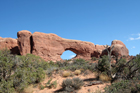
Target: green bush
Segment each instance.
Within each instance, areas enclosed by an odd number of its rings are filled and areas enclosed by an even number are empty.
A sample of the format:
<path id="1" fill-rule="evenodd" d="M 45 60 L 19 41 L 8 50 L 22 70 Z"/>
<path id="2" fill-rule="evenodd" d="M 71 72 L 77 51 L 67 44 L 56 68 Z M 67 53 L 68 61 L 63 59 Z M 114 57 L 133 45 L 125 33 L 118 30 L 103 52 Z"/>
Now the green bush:
<path id="1" fill-rule="evenodd" d="M 15 93 L 15 87 L 14 89 L 13 84 L 12 80 L 9 80 L 7 81 L 3 79 L 1 79 L 0 84 L 0 93 Z"/>
<path id="2" fill-rule="evenodd" d="M 84 85 L 83 80 L 82 80 L 79 78 L 75 78 L 71 79 L 67 79 L 63 81 L 62 86 L 63 90 L 67 92 L 72 92 L 79 89 Z"/>
<path id="3" fill-rule="evenodd" d="M 96 69 L 96 63 L 90 63 L 87 61 L 83 59 L 74 59 L 73 62 L 72 60 L 70 64 L 69 61 L 66 60 L 65 62 L 56 62 L 57 67 L 59 67 L 61 69 L 74 71 L 78 69 L 83 69 L 84 71 L 88 69 L 92 71 L 95 71 Z"/>
<path id="4" fill-rule="evenodd" d="M 116 57 L 116 63 L 111 63 L 111 74 L 115 76 L 113 77 L 112 78 L 112 84 L 109 86 L 105 88 L 105 93 L 116 93 L 120 92 L 125 93 L 140 93 L 140 55 L 138 55 L 134 57 L 133 58 L 128 60 L 128 61 L 122 57 L 120 58 Z M 104 68 L 107 66 L 103 65 L 100 65 L 102 69 L 98 69 L 103 72 L 108 72 L 109 70 Z M 107 68 L 109 68 L 108 65 Z M 102 70 L 103 69 L 105 70 Z"/>
<path id="5" fill-rule="evenodd" d="M 14 93 L 12 92 L 16 91 L 20 92 L 23 91 L 25 87 L 26 87 L 30 84 L 39 83 L 45 76 L 44 70 L 48 68 L 49 67 L 48 63 L 44 61 L 44 60 L 37 56 L 30 54 L 25 55 L 27 56 L 17 56 L 10 54 L 10 51 L 6 49 L 0 51 L 0 93 Z"/>
<path id="6" fill-rule="evenodd" d="M 96 57 L 92 57 L 91 60 L 96 61 L 98 59 Z"/>
<path id="7" fill-rule="evenodd" d="M 108 57 L 109 56 L 106 55 L 102 56 L 102 57 L 98 62 L 98 63 L 97 67 L 98 71 L 102 73 L 102 72 L 107 73 L 108 73 L 109 69 L 110 71 L 109 67 L 110 63 L 109 62 Z"/>
<path id="8" fill-rule="evenodd" d="M 56 80 L 52 82 L 51 83 L 52 79 L 51 79 L 49 80 L 48 81 L 45 85 L 46 88 L 54 88 L 52 87 L 56 88 L 57 86 L 57 81 Z"/>
<path id="9" fill-rule="evenodd" d="M 41 90 L 43 90 L 45 87 L 46 86 L 40 85 L 39 88 Z"/>
<path id="10" fill-rule="evenodd" d="M 128 60 L 128 61 L 122 57 L 119 58 L 119 57 L 114 58 L 116 59 L 116 62 L 115 63 L 111 63 L 112 59 L 110 60 L 109 61 L 109 56 L 104 55 L 98 62 L 98 64 L 96 68 L 97 68 L 98 74 L 102 73 L 106 73 L 108 76 L 112 78 L 111 81 L 112 82 L 113 82 L 118 79 L 128 80 L 133 78 L 135 77 L 139 77 L 140 79 L 140 72 L 139 74 L 140 70 L 140 55 L 135 56 L 137 57 L 133 57 L 133 58 Z"/>
<path id="11" fill-rule="evenodd" d="M 105 88 L 105 92 L 103 93 L 120 93 L 118 92 L 123 93 L 139 93 L 140 91 L 140 85 L 138 81 L 136 80 L 122 80 L 122 81 L 114 83 L 111 83 L 113 84 Z"/>
<path id="12" fill-rule="evenodd" d="M 135 77 L 139 78 L 140 76 L 140 71 L 139 73 L 140 69 L 140 55 L 136 55 L 138 56 L 134 57 L 128 61 L 127 62 L 125 58 L 124 60 L 121 56 L 121 58 L 116 60 L 116 63 L 112 65 L 113 67 L 112 68 L 112 72 L 115 76 L 115 78 L 111 79 L 114 81 L 118 79 L 129 80 L 134 78 Z"/>

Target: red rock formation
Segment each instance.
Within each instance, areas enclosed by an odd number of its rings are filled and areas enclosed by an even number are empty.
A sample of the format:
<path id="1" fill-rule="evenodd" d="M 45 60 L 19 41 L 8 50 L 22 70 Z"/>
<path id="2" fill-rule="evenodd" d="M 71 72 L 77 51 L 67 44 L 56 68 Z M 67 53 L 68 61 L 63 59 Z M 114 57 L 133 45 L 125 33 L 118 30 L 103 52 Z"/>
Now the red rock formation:
<path id="1" fill-rule="evenodd" d="M 37 32 L 36 32 L 32 34 L 33 41 L 33 45 L 32 54 L 37 55 L 41 57 L 46 60 L 52 60 L 54 61 L 62 59 L 60 57 L 64 50 L 63 46 L 58 42 L 56 40 L 62 39 L 61 38 L 54 34 L 48 34 Z"/>
<path id="2" fill-rule="evenodd" d="M 32 36 L 31 32 L 30 32 L 26 30 L 21 30 L 23 31 L 19 31 L 17 34 L 18 38 L 18 45 L 20 52 L 21 55 L 26 55 L 27 53 L 31 53 L 31 40 L 30 42 L 31 38 L 31 34 Z"/>
<path id="3" fill-rule="evenodd" d="M 47 34 L 38 32 L 34 32 L 32 36 L 33 40 L 33 47 L 32 54 L 38 55 L 42 57 L 43 59 L 47 60 L 51 60 L 55 61 L 57 60 L 61 60 L 61 57 L 60 57 L 64 51 L 69 50 L 70 50 L 77 54 L 76 58 L 80 58 L 89 59 L 91 58 L 91 54 L 94 50 L 95 45 L 93 43 L 87 42 L 76 40 L 71 40 L 62 38 L 54 34 Z"/>
<path id="4" fill-rule="evenodd" d="M 91 57 L 100 57 L 103 51 L 104 49 L 105 51 L 105 49 L 104 45 L 95 45 L 95 49 L 96 49 L 91 55 Z"/>
<path id="5" fill-rule="evenodd" d="M 17 40 L 16 39 L 8 38 L 4 38 L 0 37 L 0 50 L 1 50 L 5 48 L 10 49 L 12 54 L 20 54 L 19 51 L 17 43 Z"/>
<path id="6" fill-rule="evenodd" d="M 77 54 L 75 58 L 91 59 L 91 57 L 99 57 L 103 55 L 107 55 L 107 51 L 106 51 L 104 46 L 102 45 L 94 45 L 94 43 L 77 40 L 73 40 L 67 39 L 62 38 L 54 34 L 47 34 L 38 32 L 32 33 L 26 30 L 22 30 L 17 33 L 18 39 L 6 38 L 4 39 L 0 37 L 0 49 L 7 47 L 9 49 L 15 54 L 19 54 L 19 49 L 21 55 L 26 55 L 27 53 L 31 53 L 35 55 L 37 55 L 41 57 L 47 61 L 51 60 L 53 61 L 62 60 L 61 57 L 61 56 L 66 50 L 70 50 Z M 124 56 L 122 55 L 128 56 L 129 54 L 129 52 L 125 45 L 121 41 L 117 40 L 113 40 L 112 43 L 111 47 L 109 47 L 109 49 L 114 46 L 114 48 L 112 52 L 112 55 L 116 55 L 118 53 L 119 56 Z"/>
<path id="7" fill-rule="evenodd" d="M 113 48 L 112 55 L 118 56 L 116 55 L 120 56 L 124 56 L 122 55 L 127 56 L 129 55 L 129 52 L 125 45 L 122 41 L 118 40 L 113 40 L 115 41 L 112 41 L 111 47 L 115 46 L 114 47 L 114 50 Z"/>

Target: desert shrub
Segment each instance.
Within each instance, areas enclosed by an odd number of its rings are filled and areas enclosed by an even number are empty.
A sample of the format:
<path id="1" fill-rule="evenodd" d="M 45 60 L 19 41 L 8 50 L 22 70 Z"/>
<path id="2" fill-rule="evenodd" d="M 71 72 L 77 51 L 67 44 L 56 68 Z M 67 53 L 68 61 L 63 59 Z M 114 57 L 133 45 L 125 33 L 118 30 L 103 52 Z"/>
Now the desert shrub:
<path id="1" fill-rule="evenodd" d="M 65 77 L 67 77 L 71 75 L 71 72 L 69 71 L 64 71 L 63 73 L 62 71 L 62 76 Z"/>
<path id="2" fill-rule="evenodd" d="M 41 90 L 43 90 L 45 87 L 46 86 L 40 85 L 39 88 Z"/>
<path id="3" fill-rule="evenodd" d="M 52 87 L 56 88 L 57 86 L 57 81 L 50 82 L 53 80 L 51 79 L 49 80 L 48 81 L 45 85 L 46 88 L 54 88 Z"/>
<path id="4" fill-rule="evenodd" d="M 54 71 L 58 71 L 59 68 L 58 67 L 54 65 L 50 65 L 47 69 L 46 71 L 45 69 L 45 73 L 46 73 L 48 77 L 52 76 L 52 74 Z"/>
<path id="5" fill-rule="evenodd" d="M 57 86 L 57 81 L 53 81 L 52 84 L 52 85 L 55 89 Z"/>
<path id="6" fill-rule="evenodd" d="M 120 57 L 115 57 L 116 62 L 115 63 L 111 63 L 112 59 L 111 61 L 110 55 L 106 56 L 105 54 L 98 62 L 98 63 L 97 67 L 96 67 L 99 74 L 100 76 L 100 73 L 106 73 L 110 78 L 111 76 L 112 80 L 111 82 L 113 82 L 118 79 L 128 80 L 133 78 L 137 76 L 138 77 L 140 78 L 140 72 L 139 74 L 140 68 L 140 55 L 136 55 L 138 56 L 131 58 L 133 59 L 129 59 L 128 61 L 124 58 L 122 57 L 118 58 Z"/>
<path id="7" fill-rule="evenodd" d="M 74 59 L 73 61 L 69 63 L 69 61 L 62 62 L 58 62 L 56 63 L 57 67 L 59 67 L 61 69 L 74 71 L 78 69 L 82 69 L 87 70 L 88 69 L 92 71 L 95 71 L 96 69 L 96 64 L 94 63 L 90 63 L 87 61 L 83 59 Z"/>
<path id="8" fill-rule="evenodd" d="M 13 86 L 13 81 L 11 76 L 12 74 L 12 70 L 13 72 L 15 65 L 16 67 L 16 62 L 14 62 L 14 60 L 15 56 L 10 54 L 10 51 L 6 49 L 2 50 L 0 52 L 0 93 L 11 93 L 15 91 L 14 87 Z"/>
<path id="9" fill-rule="evenodd" d="M 64 91 L 69 92 L 73 92 L 74 90 L 78 90 L 79 89 L 84 85 L 83 80 L 82 80 L 79 78 L 75 78 L 71 79 L 67 79 L 62 82 L 62 87 Z"/>
<path id="10" fill-rule="evenodd" d="M 0 84 L 0 93 L 15 93 L 15 87 L 14 89 L 13 84 L 12 80 L 9 80 L 7 81 L 3 79 L 1 79 Z"/>
<path id="11" fill-rule="evenodd" d="M 98 59 L 96 57 L 92 57 L 91 60 L 96 61 Z"/>
<path id="12" fill-rule="evenodd" d="M 74 64 L 77 65 L 75 64 L 79 65 L 83 64 L 83 65 L 89 62 L 85 60 L 80 58 L 81 59 L 75 59 L 73 60 L 73 64 Z"/>
<path id="13" fill-rule="evenodd" d="M 74 73 L 76 75 L 80 75 L 81 74 L 81 70 L 75 70 Z"/>
<path id="14" fill-rule="evenodd" d="M 44 77 L 45 75 L 44 70 L 48 68 L 46 67 L 49 67 L 48 63 L 44 61 L 44 60 L 39 57 L 34 55 L 28 54 L 25 56 L 17 56 L 10 54 L 10 51 L 6 49 L 0 51 L 0 91 L 3 93 L 13 93 L 14 90 L 15 92 L 15 90 L 19 92 L 23 91 L 25 87 L 26 87 L 30 84 L 37 83 L 41 81 Z M 9 91 L 11 92 L 8 92 Z"/>
<path id="15" fill-rule="evenodd" d="M 134 78 L 135 77 L 139 78 L 140 76 L 139 69 L 140 71 L 140 57 L 138 54 L 137 56 L 132 58 L 131 60 L 127 61 L 126 60 L 126 59 L 121 58 L 116 60 L 116 63 L 111 66 L 113 66 L 112 71 L 112 73 L 116 76 L 111 80 L 114 81 L 118 79 L 128 80 Z"/>
<path id="16" fill-rule="evenodd" d="M 98 63 L 97 67 L 98 71 L 102 73 L 102 72 L 107 73 L 109 72 L 109 65 L 110 65 L 108 60 L 108 56 L 106 55 L 102 56 L 102 57 L 98 62 Z"/>
<path id="17" fill-rule="evenodd" d="M 87 69 L 93 72 L 97 71 L 97 68 L 98 64 L 96 63 L 89 63 L 89 65 L 87 65 Z"/>
<path id="18" fill-rule="evenodd" d="M 75 90 L 79 89 L 84 85 L 83 80 L 82 80 L 79 78 L 75 78 L 71 79 L 73 80 L 73 86 L 75 89 Z"/>
<path id="19" fill-rule="evenodd" d="M 111 66 L 112 66 L 111 70 L 111 74 L 115 75 L 114 76 L 113 78 L 112 76 L 112 84 L 109 86 L 105 88 L 105 93 L 116 93 L 120 92 L 125 93 L 139 93 L 140 91 L 140 72 L 139 74 L 140 66 L 140 55 L 138 55 L 134 57 L 128 61 L 125 60 L 127 59 L 122 58 L 124 57 L 118 58 L 116 56 L 116 63 L 112 63 Z"/>
<path id="20" fill-rule="evenodd" d="M 139 93 L 140 91 L 140 85 L 138 81 L 133 79 L 134 80 L 123 80 L 119 82 L 113 83 L 111 83 L 113 84 L 105 88 L 105 93 L 119 93 L 117 92 L 124 93 Z"/>
<path id="21" fill-rule="evenodd" d="M 106 82 L 107 81 L 111 81 L 111 77 L 109 77 L 106 73 L 102 73 L 99 75 L 99 79 L 102 81 Z"/>
<path id="22" fill-rule="evenodd" d="M 2 79 L 7 80 L 11 75 L 12 71 L 16 65 L 16 61 L 15 63 L 14 60 L 15 56 L 10 54 L 10 51 L 6 49 L 1 51 L 0 52 L 0 82 L 1 80 Z"/>
<path id="23" fill-rule="evenodd" d="M 79 69 L 83 68 L 79 65 L 72 65 L 67 68 L 68 69 L 72 71 L 76 71 L 74 70 Z"/>
<path id="24" fill-rule="evenodd" d="M 49 65 L 51 66 L 55 66 L 55 62 L 51 61 L 48 61 Z"/>

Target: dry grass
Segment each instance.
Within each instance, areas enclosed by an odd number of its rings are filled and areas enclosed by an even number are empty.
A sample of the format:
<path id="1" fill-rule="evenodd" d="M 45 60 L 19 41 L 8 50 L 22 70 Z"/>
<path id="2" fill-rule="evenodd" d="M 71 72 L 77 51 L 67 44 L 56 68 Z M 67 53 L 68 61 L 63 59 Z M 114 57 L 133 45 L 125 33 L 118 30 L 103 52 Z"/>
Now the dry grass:
<path id="1" fill-rule="evenodd" d="M 76 75 L 80 75 L 81 74 L 81 70 L 75 70 L 74 73 Z"/>
<path id="2" fill-rule="evenodd" d="M 64 71 L 62 74 L 63 77 L 67 77 L 71 75 L 71 72 L 69 71 Z"/>
<path id="3" fill-rule="evenodd" d="M 100 80 L 103 81 L 111 81 L 111 79 L 108 75 L 102 74 L 100 74 L 99 77 Z"/>

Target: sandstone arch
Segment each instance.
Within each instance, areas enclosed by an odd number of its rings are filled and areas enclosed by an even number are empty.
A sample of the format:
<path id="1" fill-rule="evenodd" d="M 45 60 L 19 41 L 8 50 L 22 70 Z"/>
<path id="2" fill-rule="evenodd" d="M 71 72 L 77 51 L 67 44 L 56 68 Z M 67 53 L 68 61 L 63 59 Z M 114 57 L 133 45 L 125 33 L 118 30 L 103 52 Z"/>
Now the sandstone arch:
<path id="1" fill-rule="evenodd" d="M 68 50 L 72 51 L 76 54 L 77 54 L 75 58 L 91 59 L 91 57 L 100 57 L 102 55 L 106 54 L 104 50 L 105 50 L 104 46 L 102 45 L 94 45 L 94 43 L 77 40 L 75 40 L 65 39 L 60 37 L 55 34 L 47 34 L 39 32 L 34 32 L 36 33 L 31 34 L 31 32 L 27 31 L 23 30 L 25 31 L 19 31 L 18 34 L 18 46 L 20 50 L 20 54 L 22 55 L 26 55 L 27 53 L 31 53 L 35 55 L 37 55 L 41 57 L 47 61 L 49 60 L 56 61 L 62 60 L 61 57 L 64 51 Z M 117 40 L 118 41 L 112 41 L 112 45 L 116 47 L 114 48 L 113 52 L 115 53 L 119 53 L 119 55 L 129 55 L 128 49 L 126 47 L 122 42 Z"/>
<path id="2" fill-rule="evenodd" d="M 91 53 L 94 49 L 95 45 L 93 43 L 87 42 L 76 40 L 71 40 L 62 38 L 54 34 L 48 34 L 37 32 L 36 32 L 32 34 L 33 42 L 32 54 L 38 55 L 45 59 L 46 60 L 51 60 L 55 61 L 58 60 L 62 60 L 61 57 L 62 53 L 67 50 L 71 50 L 72 51 L 76 54 L 77 54 L 76 58 L 80 58 L 89 59 L 91 58 Z"/>

